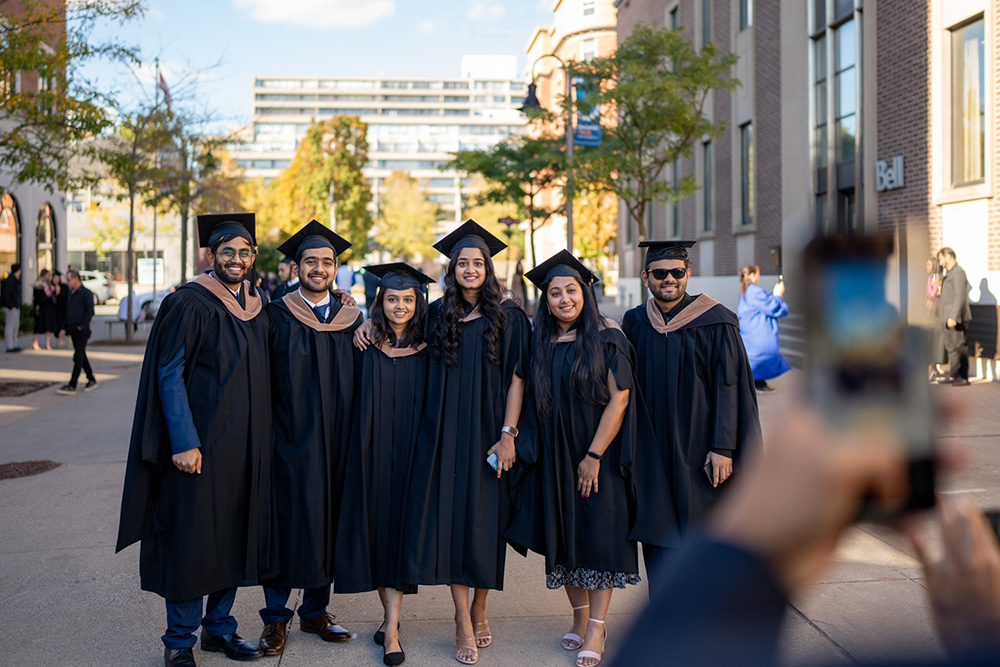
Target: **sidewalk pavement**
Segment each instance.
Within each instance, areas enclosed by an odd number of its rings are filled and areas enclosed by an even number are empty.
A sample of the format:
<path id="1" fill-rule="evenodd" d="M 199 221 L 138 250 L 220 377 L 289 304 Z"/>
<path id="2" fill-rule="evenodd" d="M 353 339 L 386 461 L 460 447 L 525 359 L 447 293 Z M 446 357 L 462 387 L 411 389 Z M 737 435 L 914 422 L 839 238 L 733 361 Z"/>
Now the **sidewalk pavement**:
<path id="1" fill-rule="evenodd" d="M 99 390 L 69 398 L 55 394 L 57 384 L 20 398 L 0 398 L 0 462 L 39 459 L 54 459 L 63 465 L 42 475 L 0 482 L 0 502 L 6 514 L 0 529 L 0 590 L 0 650 L 6 663 L 30 667 L 55 664 L 162 665 L 163 600 L 139 589 L 137 545 L 114 555 L 123 472 L 143 348 L 94 344 L 89 353 L 100 383 Z M 862 524 L 849 530 L 831 570 L 791 602 L 781 640 L 784 664 L 846 664 L 907 655 L 929 658 L 942 654 L 929 617 L 920 567 L 907 543 L 888 528 Z M 509 552 L 505 591 L 491 593 L 489 608 L 494 645 L 481 651 L 479 665 L 572 665 L 575 652 L 561 651 L 557 640 L 569 629 L 570 609 L 563 593 L 545 589 L 542 558 L 524 558 Z M 1000 463 L 1000 430 L 992 413 L 1000 394 L 1000 383 L 976 383 L 966 388 L 941 388 L 963 400 L 967 416 L 947 431 L 946 440 L 964 444 L 968 464 L 963 472 L 943 479 L 944 493 L 968 493 L 982 506 L 1000 506 L 1000 489 L 994 473 Z M 334 596 L 330 611 L 358 637 L 344 645 L 327 644 L 292 627 L 285 656 L 258 661 L 262 665 L 381 664 L 381 650 L 369 639 L 380 623 L 381 610 L 375 593 Z M 446 587 L 427 587 L 404 600 L 401 637 L 408 664 L 454 664 L 453 609 Z M 0 380 L 64 381 L 70 370 L 72 351 L 31 351 L 0 356 Z M 646 583 L 615 593 L 608 619 L 608 663 L 647 596 Z M 798 371 L 772 382 L 777 392 L 759 397 L 765 435 L 793 404 Z M 259 587 L 240 590 L 234 610 L 242 636 L 255 642 L 262 627 L 257 612 L 263 601 Z M 195 651 L 200 666 L 230 665 L 223 656 Z"/>

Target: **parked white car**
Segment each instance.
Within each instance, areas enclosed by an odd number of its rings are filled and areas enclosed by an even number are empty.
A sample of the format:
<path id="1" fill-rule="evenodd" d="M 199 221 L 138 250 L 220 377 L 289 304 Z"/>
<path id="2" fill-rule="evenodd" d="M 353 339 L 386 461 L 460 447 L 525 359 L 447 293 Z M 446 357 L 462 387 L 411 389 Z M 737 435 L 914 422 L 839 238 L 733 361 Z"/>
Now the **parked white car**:
<path id="1" fill-rule="evenodd" d="M 98 271 L 81 270 L 79 272 L 82 284 L 94 294 L 95 305 L 105 303 L 110 297 L 110 282 L 106 274 Z"/>

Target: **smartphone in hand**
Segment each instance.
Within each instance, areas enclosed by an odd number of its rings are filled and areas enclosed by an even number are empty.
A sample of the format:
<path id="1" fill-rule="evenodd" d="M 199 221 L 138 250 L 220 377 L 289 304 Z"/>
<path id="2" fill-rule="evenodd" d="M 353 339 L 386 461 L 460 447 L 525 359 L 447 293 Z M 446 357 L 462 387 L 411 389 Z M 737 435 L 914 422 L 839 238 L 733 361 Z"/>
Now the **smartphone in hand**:
<path id="1" fill-rule="evenodd" d="M 486 462 L 491 466 L 494 471 L 496 471 L 498 466 L 498 458 L 496 453 L 494 452 L 487 457 Z"/>

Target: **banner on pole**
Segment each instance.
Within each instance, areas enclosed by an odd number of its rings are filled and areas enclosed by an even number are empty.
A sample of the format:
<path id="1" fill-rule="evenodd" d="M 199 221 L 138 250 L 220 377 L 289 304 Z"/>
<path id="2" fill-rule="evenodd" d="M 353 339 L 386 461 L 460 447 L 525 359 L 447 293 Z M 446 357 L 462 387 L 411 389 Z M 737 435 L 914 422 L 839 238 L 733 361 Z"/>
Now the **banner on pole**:
<path id="1" fill-rule="evenodd" d="M 600 123 L 600 107 L 594 103 L 596 90 L 596 85 L 590 77 L 575 76 L 573 80 L 574 86 L 574 99 L 577 112 L 577 122 L 574 134 L 574 145 L 595 147 L 600 145 L 602 140 L 602 129 Z"/>

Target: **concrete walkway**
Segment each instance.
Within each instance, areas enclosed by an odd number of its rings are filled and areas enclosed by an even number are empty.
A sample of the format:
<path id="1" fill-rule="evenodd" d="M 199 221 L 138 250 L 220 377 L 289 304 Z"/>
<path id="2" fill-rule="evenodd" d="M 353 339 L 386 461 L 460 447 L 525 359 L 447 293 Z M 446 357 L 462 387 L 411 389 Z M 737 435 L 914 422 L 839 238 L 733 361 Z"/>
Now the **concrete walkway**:
<path id="1" fill-rule="evenodd" d="M 162 665 L 163 603 L 157 596 L 139 590 L 137 545 L 114 555 L 123 472 L 143 348 L 94 344 L 89 353 L 101 386 L 95 391 L 73 397 L 58 396 L 55 385 L 20 398 L 0 398 L 0 462 L 52 458 L 63 465 L 39 476 L 0 482 L 0 505 L 5 509 L 0 528 L 0 649 L 3 664 L 29 665 Z M 891 530 L 868 525 L 852 528 L 842 545 L 835 566 L 791 604 L 781 645 L 786 664 L 867 662 L 880 657 L 916 654 L 927 658 L 941 653 L 930 623 L 920 569 L 909 546 Z M 575 654 L 559 649 L 558 638 L 569 629 L 569 608 L 563 592 L 545 590 L 542 559 L 534 556 L 526 559 L 509 552 L 505 592 L 491 594 L 489 608 L 494 645 L 482 651 L 479 665 L 572 665 Z M 977 383 L 967 388 L 941 388 L 961 396 L 969 414 L 947 434 L 947 440 L 962 443 L 969 466 L 943 481 L 947 493 L 967 492 L 983 506 L 999 506 L 1000 430 L 992 413 L 1000 394 L 1000 384 Z M 285 656 L 258 662 L 265 665 L 381 664 L 381 650 L 369 638 L 380 623 L 381 610 L 375 593 L 335 597 L 330 610 L 359 637 L 344 645 L 329 645 L 292 627 Z M 402 638 L 408 664 L 454 664 L 452 604 L 446 587 L 429 587 L 404 600 Z M 72 363 L 70 350 L 0 353 L 0 380 L 66 381 Z M 608 622 L 608 652 L 612 655 L 647 595 L 644 584 L 615 594 Z M 765 435 L 788 408 L 797 378 L 795 371 L 773 383 L 779 391 L 760 398 Z M 243 637 L 256 641 L 259 631 L 260 589 L 241 589 L 234 611 Z M 223 656 L 195 651 L 200 665 L 232 665 Z"/>

